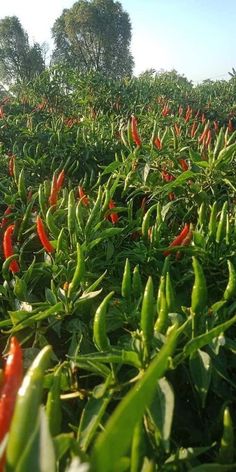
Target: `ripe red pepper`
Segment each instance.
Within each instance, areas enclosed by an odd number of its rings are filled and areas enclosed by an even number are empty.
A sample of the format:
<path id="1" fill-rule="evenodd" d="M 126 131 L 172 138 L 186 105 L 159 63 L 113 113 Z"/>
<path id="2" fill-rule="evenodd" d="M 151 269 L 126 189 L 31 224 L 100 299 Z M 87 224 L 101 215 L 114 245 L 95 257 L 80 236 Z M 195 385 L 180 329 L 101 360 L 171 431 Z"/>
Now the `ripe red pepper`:
<path id="1" fill-rule="evenodd" d="M 137 120 L 135 116 L 133 114 L 131 117 L 131 132 L 132 138 L 137 147 L 141 147 L 142 143 L 141 139 L 138 133 L 137 124 Z"/>
<path id="2" fill-rule="evenodd" d="M 57 178 L 56 184 L 57 190 L 58 191 L 60 190 L 63 184 L 65 177 L 65 173 L 64 168 L 60 173 Z"/>
<path id="3" fill-rule="evenodd" d="M 233 132 L 234 127 L 233 126 L 232 120 L 230 119 L 229 118 L 227 127 L 229 132 Z"/>
<path id="4" fill-rule="evenodd" d="M 167 116 L 169 114 L 170 110 L 170 109 L 167 104 L 163 107 L 163 108 L 161 112 L 163 117 Z"/>
<path id="5" fill-rule="evenodd" d="M 157 138 L 153 140 L 153 143 L 159 151 L 160 150 L 162 149 L 162 144 L 161 140 L 157 137 Z"/>
<path id="6" fill-rule="evenodd" d="M 176 136 L 179 136 L 181 133 L 181 128 L 177 125 L 179 124 L 175 123 L 174 126 Z"/>
<path id="7" fill-rule="evenodd" d="M 180 159 L 179 161 L 182 169 L 183 171 L 187 171 L 188 169 L 188 165 L 185 159 Z"/>
<path id="8" fill-rule="evenodd" d="M 118 214 L 116 213 L 110 213 L 109 217 L 112 223 L 112 224 L 116 224 L 118 222 L 119 218 Z M 109 208 L 110 209 L 115 208 L 116 205 L 115 204 L 113 200 L 110 200 L 109 205 L 108 204 Z"/>
<path id="9" fill-rule="evenodd" d="M 15 254 L 14 253 L 12 241 L 12 235 L 14 231 L 15 225 L 13 224 L 9 226 L 5 231 L 3 239 L 3 250 L 5 259 L 6 259 L 11 256 Z M 9 268 L 13 273 L 16 273 L 20 271 L 20 268 L 18 262 L 15 260 L 14 260 L 10 263 Z"/>
<path id="10" fill-rule="evenodd" d="M 175 237 L 175 238 L 169 246 L 169 248 L 170 248 L 181 245 L 182 241 L 186 238 L 187 234 L 189 233 L 190 225 L 186 223 L 183 229 L 180 233 L 180 234 Z M 167 250 L 163 252 L 164 257 L 165 256 L 168 256 L 171 252 L 168 250 Z"/>
<path id="11" fill-rule="evenodd" d="M 183 113 L 183 107 L 180 105 L 178 109 L 178 114 L 180 117 Z"/>
<path id="12" fill-rule="evenodd" d="M 207 147 L 208 147 L 211 141 L 211 130 L 209 129 L 207 133 L 206 137 L 204 141 L 204 145 Z"/>
<path id="13" fill-rule="evenodd" d="M 8 168 L 9 174 L 12 178 L 14 175 L 14 170 L 15 160 L 15 156 L 13 155 L 8 156 L 10 157 L 9 160 L 9 164 Z"/>
<path id="14" fill-rule="evenodd" d="M 195 135 L 197 127 L 197 123 L 195 120 L 194 123 L 192 125 L 190 133 L 191 138 L 193 138 Z"/>
<path id="15" fill-rule="evenodd" d="M 82 201 L 82 203 L 84 206 L 88 206 L 89 204 L 89 200 L 87 196 L 84 191 L 84 190 L 82 186 L 79 186 L 78 189 L 79 196 Z"/>
<path id="16" fill-rule="evenodd" d="M 3 386 L 1 390 L 0 403 L 0 444 L 9 430 L 14 410 L 15 403 L 18 390 L 21 384 L 23 375 L 23 363 L 21 346 L 15 337 L 11 337 L 10 350 L 8 354 L 3 376 Z M 5 457 L 3 456 L 0 462 L 0 472 L 4 470 Z"/>
<path id="17" fill-rule="evenodd" d="M 214 127 L 215 131 L 218 131 L 219 129 L 219 123 L 216 119 L 214 122 Z"/>
<path id="18" fill-rule="evenodd" d="M 181 245 L 182 246 L 188 246 L 191 242 L 193 235 L 193 233 L 191 227 L 190 227 L 189 231 L 186 237 L 182 240 Z M 179 260 L 181 256 L 181 252 L 179 250 L 176 254 L 176 260 Z"/>
<path id="19" fill-rule="evenodd" d="M 44 226 L 42 220 L 40 216 L 37 216 L 36 225 L 37 229 L 37 233 L 42 244 L 46 251 L 50 253 L 54 251 L 54 249 L 49 240 L 45 231 Z"/>
<path id="20" fill-rule="evenodd" d="M 202 124 L 204 124 L 206 122 L 206 118 L 204 113 L 202 113 L 201 120 Z"/>
<path id="21" fill-rule="evenodd" d="M 187 123 L 191 117 L 192 115 L 192 110 L 190 106 L 188 105 L 186 112 L 185 118 L 185 122 Z"/>

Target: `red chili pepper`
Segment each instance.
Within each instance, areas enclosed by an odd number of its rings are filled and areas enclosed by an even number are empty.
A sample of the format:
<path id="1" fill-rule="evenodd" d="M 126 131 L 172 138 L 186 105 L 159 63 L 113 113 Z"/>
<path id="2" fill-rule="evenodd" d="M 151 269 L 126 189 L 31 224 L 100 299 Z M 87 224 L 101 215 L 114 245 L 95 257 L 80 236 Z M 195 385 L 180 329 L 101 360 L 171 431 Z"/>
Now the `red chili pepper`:
<path id="1" fill-rule="evenodd" d="M 177 125 L 179 124 L 175 123 L 174 126 L 176 136 L 179 136 L 181 133 L 181 128 Z"/>
<path id="2" fill-rule="evenodd" d="M 206 118 L 204 113 L 202 113 L 201 120 L 202 124 L 204 124 L 206 122 Z"/>
<path id="3" fill-rule="evenodd" d="M 180 233 L 180 234 L 176 236 L 176 237 L 169 246 L 169 248 L 170 248 L 181 245 L 182 242 L 187 235 L 189 231 L 190 225 L 186 223 L 183 229 Z M 170 253 L 169 249 L 163 252 L 164 257 L 165 256 L 168 256 Z"/>
<path id="4" fill-rule="evenodd" d="M 160 150 L 162 149 L 162 143 L 160 139 L 159 138 L 158 136 L 153 142 L 153 143 L 159 151 Z"/>
<path id="5" fill-rule="evenodd" d="M 144 196 L 141 202 L 140 209 L 141 207 L 142 212 L 145 212 L 146 208 L 147 198 L 148 197 Z"/>
<path id="6" fill-rule="evenodd" d="M 12 235 L 14 231 L 15 225 L 13 224 L 9 226 L 5 231 L 3 239 L 3 250 L 5 259 L 6 259 L 11 256 L 14 255 L 12 240 Z M 18 262 L 15 260 L 14 260 L 10 263 L 9 268 L 13 273 L 19 272 L 20 270 L 20 268 Z"/>
<path id="7" fill-rule="evenodd" d="M 56 205 L 58 197 L 57 179 L 56 175 L 54 173 L 51 186 L 51 190 L 49 198 L 49 202 L 50 206 Z"/>
<path id="8" fill-rule="evenodd" d="M 2 227 L 2 228 L 7 224 L 8 220 L 8 218 L 3 217 L 1 223 L 0 222 L 0 227 Z M 12 213 L 12 209 L 9 205 L 4 212 L 5 217 L 6 216 Z"/>
<path id="9" fill-rule="evenodd" d="M 174 199 L 176 198 L 174 192 L 170 192 L 169 194 L 168 192 L 168 197 L 170 201 L 176 200 Z"/>
<path id="10" fill-rule="evenodd" d="M 112 223 L 112 224 L 116 224 L 118 222 L 119 218 L 118 214 L 116 213 L 110 213 L 110 215 L 109 216 Z M 113 200 L 110 200 L 109 205 L 108 204 L 109 208 L 110 209 L 115 208 L 116 205 L 115 204 Z"/>
<path id="11" fill-rule="evenodd" d="M 194 136 L 195 136 L 197 127 L 197 123 L 198 122 L 194 121 L 193 126 L 192 124 L 190 135 L 192 139 Z"/>
<path id="12" fill-rule="evenodd" d="M 163 117 L 167 116 L 169 114 L 170 110 L 170 109 L 167 104 L 163 107 L 163 108 L 161 112 Z"/>
<path id="13" fill-rule="evenodd" d="M 182 116 L 183 112 L 183 107 L 180 105 L 178 109 L 178 115 L 181 116 Z"/>
<path id="14" fill-rule="evenodd" d="M 61 188 L 63 184 L 65 177 L 65 173 L 64 168 L 60 173 L 57 179 L 56 184 L 57 190 L 58 192 Z"/>
<path id="15" fill-rule="evenodd" d="M 227 127 L 229 132 L 233 132 L 234 129 L 233 124 L 231 119 L 229 119 Z"/>
<path id="16" fill-rule="evenodd" d="M 185 159 L 180 159 L 179 161 L 182 169 L 183 171 L 187 171 L 188 169 L 189 168 L 187 163 Z"/>
<path id="17" fill-rule="evenodd" d="M 219 129 L 219 123 L 216 119 L 214 122 L 214 127 L 215 131 L 218 131 Z"/>
<path id="18" fill-rule="evenodd" d="M 132 138 L 137 147 L 141 147 L 142 143 L 141 139 L 138 133 L 137 126 L 137 120 L 135 116 L 133 114 L 131 117 L 131 130 Z"/>
<path id="19" fill-rule="evenodd" d="M 23 367 L 22 352 L 21 347 L 19 343 L 15 337 L 11 337 L 10 348 L 5 366 L 4 373 L 3 386 L 1 391 L 0 402 L 0 443 L 2 442 L 5 436 L 9 430 L 14 410 L 15 403 L 18 390 L 21 384 L 23 375 Z M 3 456 L 0 462 L 0 472 L 4 470 L 5 457 Z"/>
<path id="20" fill-rule="evenodd" d="M 175 180 L 175 177 L 167 172 L 168 171 L 163 170 L 162 172 L 162 176 L 163 180 L 167 182 Z"/>
<path id="21" fill-rule="evenodd" d="M 193 235 L 193 233 L 191 227 L 190 227 L 189 231 L 186 237 L 182 240 L 181 245 L 182 246 L 188 246 L 191 242 Z M 176 260 L 179 260 L 181 256 L 181 252 L 179 250 L 176 254 Z"/>
<path id="22" fill-rule="evenodd" d="M 54 249 L 49 240 L 45 231 L 44 226 L 42 220 L 40 216 L 37 216 L 36 225 L 37 229 L 37 233 L 42 244 L 46 251 L 50 253 L 54 251 Z"/>
<path id="23" fill-rule="evenodd" d="M 14 175 L 14 170 L 15 160 L 15 156 L 13 155 L 11 155 L 9 161 L 8 172 L 9 170 L 9 174 L 12 178 Z"/>
<path id="24" fill-rule="evenodd" d="M 89 200 L 84 191 L 83 187 L 81 186 L 79 186 L 78 189 L 79 196 L 82 201 L 82 202 L 84 206 L 88 206 L 89 204 Z"/>
<path id="25" fill-rule="evenodd" d="M 192 115 L 192 110 L 190 106 L 188 106 L 185 117 L 185 122 L 187 123 L 191 117 Z"/>
<path id="26" fill-rule="evenodd" d="M 209 129 L 207 133 L 206 137 L 204 141 L 204 145 L 207 147 L 208 147 L 211 141 L 211 130 Z"/>

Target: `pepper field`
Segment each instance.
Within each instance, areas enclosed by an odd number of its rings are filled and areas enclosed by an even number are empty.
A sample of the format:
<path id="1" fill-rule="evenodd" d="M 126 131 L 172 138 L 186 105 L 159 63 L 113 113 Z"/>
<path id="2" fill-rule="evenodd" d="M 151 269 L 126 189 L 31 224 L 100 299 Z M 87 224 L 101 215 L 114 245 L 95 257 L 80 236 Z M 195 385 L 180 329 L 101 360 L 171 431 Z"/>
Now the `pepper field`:
<path id="1" fill-rule="evenodd" d="M 97 75 L 79 76 L 61 68 L 48 71 L 25 89 L 16 89 L 14 96 L 2 97 L 0 107 L 0 214 L 1 218 L 0 341 L 2 356 L 2 372 L 0 402 L 0 471 L 13 472 L 111 472 L 236 471 L 235 431 L 236 419 L 236 156 L 236 80 L 213 82 L 207 81 L 196 87 L 174 72 L 110 82 Z"/>

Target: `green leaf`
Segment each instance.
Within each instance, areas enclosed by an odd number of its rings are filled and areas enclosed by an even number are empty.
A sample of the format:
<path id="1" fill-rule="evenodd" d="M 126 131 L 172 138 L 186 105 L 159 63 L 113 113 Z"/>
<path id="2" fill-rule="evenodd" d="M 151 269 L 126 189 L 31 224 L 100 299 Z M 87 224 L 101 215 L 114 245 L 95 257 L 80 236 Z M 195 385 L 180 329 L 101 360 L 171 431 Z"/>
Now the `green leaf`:
<path id="1" fill-rule="evenodd" d="M 191 472 L 226 472 L 235 471 L 236 469 L 236 463 L 228 465 L 219 464 L 215 463 L 207 463 L 191 468 Z"/>
<path id="2" fill-rule="evenodd" d="M 212 369 L 212 363 L 209 354 L 199 349 L 190 357 L 189 362 L 190 371 L 194 386 L 200 398 L 202 408 L 204 408 L 208 391 L 210 385 Z"/>
<path id="3" fill-rule="evenodd" d="M 158 381 L 157 385 L 157 389 L 153 400 L 150 406 L 149 411 L 150 416 L 155 425 L 157 429 L 157 442 L 162 444 L 164 448 L 166 453 L 168 453 L 170 444 L 169 445 L 173 417 L 174 407 L 174 393 L 172 387 L 168 381 L 164 377 Z"/>
<path id="4" fill-rule="evenodd" d="M 111 399 L 111 394 L 107 394 L 101 398 L 90 398 L 87 403 L 82 413 L 78 433 L 78 442 L 82 450 L 86 452 L 93 439 L 100 422 L 102 418 Z"/>
<path id="5" fill-rule="evenodd" d="M 156 385 L 156 381 L 162 377 L 168 365 L 168 359 L 172 354 L 174 350 L 177 337 L 176 328 L 172 328 L 164 346 L 154 359 L 143 376 L 122 400 L 108 421 L 104 432 L 100 434 L 95 444 L 92 455 L 92 465 L 95 470 L 106 472 L 111 472 L 111 464 L 116 464 L 125 453 L 129 447 L 131 442 L 134 429 L 138 421 L 140 421 L 146 409 L 150 404 L 154 396 Z"/>

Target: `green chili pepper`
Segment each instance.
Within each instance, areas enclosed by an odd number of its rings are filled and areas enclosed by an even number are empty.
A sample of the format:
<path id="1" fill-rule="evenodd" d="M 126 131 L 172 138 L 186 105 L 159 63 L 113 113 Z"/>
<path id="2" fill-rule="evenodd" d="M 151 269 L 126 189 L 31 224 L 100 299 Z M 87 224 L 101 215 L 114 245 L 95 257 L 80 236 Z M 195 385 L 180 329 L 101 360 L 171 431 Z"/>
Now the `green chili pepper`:
<path id="1" fill-rule="evenodd" d="M 65 228 L 63 227 L 60 232 L 58 236 L 57 241 L 56 250 L 57 254 L 61 251 L 63 251 L 67 245 L 66 242 L 67 244 L 65 237 Z"/>
<path id="2" fill-rule="evenodd" d="M 98 350 L 103 351 L 109 350 L 110 348 L 110 342 L 108 337 L 106 333 L 106 314 L 109 302 L 112 297 L 114 293 L 113 291 L 106 296 L 97 309 L 95 314 L 93 326 L 93 339 L 96 346 Z"/>
<path id="3" fill-rule="evenodd" d="M 27 228 L 30 218 L 32 214 L 32 208 L 35 202 L 35 197 L 34 197 L 27 206 L 26 210 L 25 211 L 24 216 L 20 225 L 18 233 L 18 240 L 21 240 L 22 236 L 24 232 Z"/>
<path id="4" fill-rule="evenodd" d="M 230 243 L 230 235 L 231 231 L 230 220 L 229 214 L 227 212 L 226 219 L 226 232 L 225 239 L 226 245 L 229 245 Z"/>
<path id="5" fill-rule="evenodd" d="M 217 219 L 216 221 L 217 215 L 217 202 L 215 201 L 212 206 L 211 211 L 209 223 L 208 227 L 209 231 L 209 237 L 214 238 L 216 237 L 217 225 Z"/>
<path id="6" fill-rule="evenodd" d="M 166 299 L 168 311 L 169 313 L 173 312 L 176 308 L 176 298 L 172 283 L 171 281 L 170 274 L 171 273 L 167 272 L 166 277 L 166 288 L 165 286 L 166 294 Z"/>
<path id="7" fill-rule="evenodd" d="M 25 185 L 24 170 L 25 169 L 22 169 L 19 175 L 18 182 L 18 192 L 21 199 L 25 204 L 27 201 L 27 194 Z"/>
<path id="8" fill-rule="evenodd" d="M 15 472 L 21 457 L 27 447 L 35 427 L 35 420 L 37 416 L 42 398 L 44 373 L 48 366 L 50 361 L 52 350 L 51 346 L 45 346 L 39 353 L 28 370 L 24 378 L 21 386 L 18 392 L 15 407 L 14 413 L 10 429 L 6 454 L 6 468 L 7 472 Z"/>
<path id="9" fill-rule="evenodd" d="M 150 217 L 152 212 L 156 209 L 157 205 L 158 204 L 154 204 L 154 205 L 150 207 L 146 213 L 143 218 L 141 231 L 143 236 L 144 240 L 148 241 L 148 231 L 150 224 Z"/>
<path id="10" fill-rule="evenodd" d="M 59 366 L 53 375 L 53 379 L 51 387 L 48 393 L 47 401 L 46 406 L 46 412 L 48 419 L 49 427 L 51 435 L 54 436 L 60 433 L 60 428 L 62 417 L 61 405 L 60 394 L 61 378 L 61 374 L 62 366 Z"/>
<path id="11" fill-rule="evenodd" d="M 76 215 L 76 211 L 75 213 L 76 208 L 75 201 L 74 190 L 71 190 L 69 194 L 68 203 L 68 214 L 67 221 L 68 229 L 70 236 L 71 240 L 72 238 L 74 233 L 75 227 Z"/>
<path id="12" fill-rule="evenodd" d="M 89 234 L 90 231 L 95 219 L 100 213 L 101 209 L 102 195 L 102 190 L 100 185 L 98 192 L 96 201 L 92 210 L 87 221 L 85 228 L 86 234 Z"/>
<path id="13" fill-rule="evenodd" d="M 224 239 L 225 235 L 226 225 L 227 213 L 227 209 L 228 205 L 226 201 L 223 205 L 220 216 L 220 219 L 217 227 L 216 240 L 216 241 L 218 244 Z"/>
<path id="14" fill-rule="evenodd" d="M 194 283 L 191 296 L 191 309 L 192 313 L 196 314 L 200 314 L 203 311 L 207 304 L 207 291 L 206 282 L 204 274 L 202 267 L 196 257 L 193 256 L 192 260 L 193 262 L 194 275 L 195 277 Z"/>
<path id="15" fill-rule="evenodd" d="M 131 273 L 129 260 L 127 257 L 125 264 L 125 266 L 123 274 L 121 290 L 122 297 L 123 297 L 128 301 L 130 300 L 131 294 Z"/>
<path id="16" fill-rule="evenodd" d="M 143 334 L 144 352 L 144 356 L 146 359 L 149 355 L 151 342 L 153 337 L 154 329 L 154 306 L 153 285 L 152 278 L 149 276 L 144 292 L 141 311 L 141 315 L 140 326 Z"/>
<path id="17" fill-rule="evenodd" d="M 53 238 L 57 239 L 60 233 L 60 230 L 56 224 L 54 220 L 54 214 L 53 216 L 54 208 L 53 206 L 50 206 L 46 214 L 46 224 L 49 230 L 53 237 Z"/>
<path id="18" fill-rule="evenodd" d="M 136 265 L 133 271 L 132 280 L 132 292 L 133 296 L 135 299 L 139 299 L 143 291 L 143 288 L 140 273 L 139 269 L 139 265 Z"/>
<path id="19" fill-rule="evenodd" d="M 44 193 L 44 189 L 43 184 L 40 184 L 39 187 L 38 194 L 40 210 L 42 214 L 44 219 L 45 219 L 47 208 L 47 200 Z"/>
<path id="20" fill-rule="evenodd" d="M 206 221 L 206 203 L 203 201 L 200 206 L 198 216 L 198 225 L 199 223 L 200 227 L 203 227 L 205 225 Z"/>
<path id="21" fill-rule="evenodd" d="M 220 463 L 225 464 L 229 464 L 233 462 L 234 458 L 234 431 L 233 424 L 228 406 L 224 409 L 223 424 L 223 431 L 219 453 L 219 457 L 218 459 Z"/>
<path id="22" fill-rule="evenodd" d="M 68 289 L 68 297 L 71 297 L 77 290 L 80 284 L 84 274 L 85 269 L 84 256 L 83 251 L 81 246 L 78 242 L 77 245 L 77 263 L 73 277 Z"/>
<path id="23" fill-rule="evenodd" d="M 229 300 L 230 300 L 236 296 L 236 271 L 231 261 L 227 260 L 229 275 L 228 283 L 224 293 L 223 298 L 228 301 Z"/>
<path id="24" fill-rule="evenodd" d="M 166 277 L 162 275 L 160 279 L 159 287 L 158 291 L 157 300 L 157 309 L 158 317 L 155 323 L 155 330 L 158 332 L 163 333 L 166 331 L 168 323 L 168 306 L 166 296 Z M 169 297 L 169 293 L 168 291 L 168 295 Z"/>

